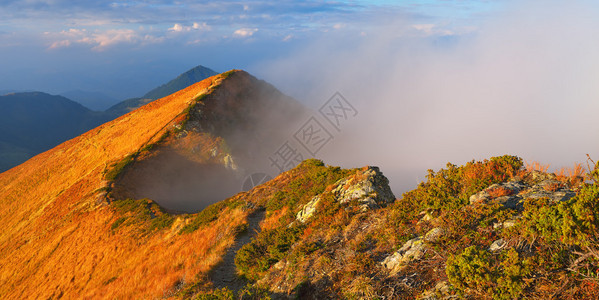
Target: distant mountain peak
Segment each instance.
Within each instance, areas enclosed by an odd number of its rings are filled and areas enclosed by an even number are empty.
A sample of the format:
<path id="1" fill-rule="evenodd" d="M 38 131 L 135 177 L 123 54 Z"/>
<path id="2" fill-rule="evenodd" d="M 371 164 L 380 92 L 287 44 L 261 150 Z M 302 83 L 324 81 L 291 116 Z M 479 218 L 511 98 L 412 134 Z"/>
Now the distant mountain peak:
<path id="1" fill-rule="evenodd" d="M 147 99 L 151 99 L 155 100 L 169 95 L 175 92 L 185 88 L 192 84 L 196 83 L 202 80 L 207 78 L 218 74 L 217 72 L 201 65 L 199 65 L 185 72 L 169 82 L 158 87 L 152 90 L 145 94 L 142 98 Z"/>

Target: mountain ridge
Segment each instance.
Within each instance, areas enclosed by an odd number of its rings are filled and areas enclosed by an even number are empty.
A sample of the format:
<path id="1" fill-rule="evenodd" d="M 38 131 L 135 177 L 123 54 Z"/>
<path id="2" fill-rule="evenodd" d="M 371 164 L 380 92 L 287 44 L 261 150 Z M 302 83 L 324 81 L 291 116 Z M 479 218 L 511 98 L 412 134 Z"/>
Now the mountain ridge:
<path id="1" fill-rule="evenodd" d="M 206 78 L 217 75 L 218 73 L 211 69 L 201 65 L 199 65 L 179 75 L 175 78 L 168 82 L 160 86 L 153 89 L 145 94 L 140 98 L 151 99 L 158 99 L 166 96 L 171 94 L 176 91 L 183 89 L 190 85 L 200 81 Z"/>
<path id="2" fill-rule="evenodd" d="M 130 98 L 117 103 L 106 109 L 106 113 L 117 115 L 122 115 L 159 98 L 165 97 L 190 85 L 198 82 L 204 79 L 219 74 L 209 68 L 199 65 L 179 75 L 175 78 L 164 84 L 151 90 L 141 97 Z"/>
<path id="3" fill-rule="evenodd" d="M 105 111 L 105 110 L 119 102 L 120 101 L 107 95 L 101 92 L 94 92 L 79 90 L 71 90 L 58 94 L 79 103 L 89 109 L 93 111 Z"/>
<path id="4" fill-rule="evenodd" d="M 66 140 L 74 137 L 89 128 L 94 127 L 110 119 L 100 113 L 94 112 L 71 100 L 61 96 L 56 96 L 41 92 L 26 92 L 22 93 L 16 93 L 0 96 L 0 104 L 2 108 L 0 112 L 0 142 L 6 145 L 0 156 L 4 158 L 0 162 L 0 172 L 13 166 L 34 154 L 44 151 Z"/>
<path id="5" fill-rule="evenodd" d="M 92 109 L 82 104 L 67 97 L 40 92 L 19 92 L 0 96 L 3 108 L 0 114 L 5 113 L 0 121 L 0 172 L 7 170 L 23 162 L 34 155 L 51 148 L 68 139 L 73 138 L 105 122 L 112 120 L 156 99 L 133 98 L 115 104 L 103 111 L 92 111 L 93 107 L 105 107 L 105 104 L 98 103 L 98 99 L 103 95 L 92 94 L 89 100 L 90 93 L 76 92 L 74 96 L 86 97 L 93 105 Z M 212 75 L 217 75 L 214 71 L 200 65 L 191 69 L 165 84 L 150 91 L 155 96 L 166 96 Z M 41 109 L 33 102 L 37 96 L 37 101 L 56 100 L 53 104 L 47 103 L 48 107 Z M 27 107 L 18 104 L 27 100 Z M 83 105 L 84 109 L 69 102 L 74 102 L 79 105 Z M 26 118 L 37 113 L 37 118 Z M 28 139 L 23 145 L 22 139 Z M 70 114 L 63 114 L 66 109 Z M 47 122 L 37 121 L 43 119 Z"/>
<path id="6" fill-rule="evenodd" d="M 81 290 L 84 295 L 109 295 L 114 292 L 102 291 L 103 282 L 110 281 L 122 264 L 118 261 L 115 249 L 132 252 L 139 248 L 136 241 L 129 236 L 136 233 L 123 232 L 110 240 L 110 225 L 118 219 L 101 192 L 106 186 L 103 173 L 111 161 L 119 160 L 153 140 L 158 132 L 189 105 L 189 101 L 220 79 L 211 78 L 184 90 L 145 106 L 133 114 L 125 115 L 34 157 L 23 164 L 0 175 L 0 183 L 4 188 L 0 193 L 0 218 L 6 229 L 0 237 L 0 250 L 3 254 L 2 265 L 23 267 L 4 269 L 0 278 L 6 283 L 2 285 L 1 295 L 27 295 L 32 296 L 57 297 L 63 294 L 78 295 Z M 84 289 L 88 284 L 83 279 L 88 269 L 99 263 L 104 273 L 94 280 L 95 290 Z M 77 241 L 94 239 L 97 249 L 78 248 Z M 87 255 L 73 255 L 73 251 L 91 251 L 97 259 L 90 261 Z M 56 278 L 60 274 L 72 274 L 76 276 L 74 283 Z M 235 224 L 241 222 L 239 211 L 231 222 Z M 54 174 L 52 182 L 45 181 L 45 174 Z M 47 271 L 55 275 L 49 279 L 42 277 Z M 174 255 L 184 252 L 183 248 L 165 255 Z M 225 226 L 221 231 L 230 235 L 231 229 Z M 48 228 L 47 233 L 39 232 L 34 228 Z M 111 251 L 111 257 L 104 257 L 103 250 Z M 143 294 L 138 283 L 131 287 Z M 145 242 L 152 244 L 162 239 L 150 239 Z M 23 256 L 28 257 L 29 264 L 23 265 Z M 21 203 L 20 208 L 15 211 L 14 203 Z M 204 267 L 195 264 L 193 271 Z M 217 248 L 227 244 L 225 239 Z M 127 276 L 119 280 L 130 281 Z M 19 198 L 27 196 L 27 202 Z M 74 269 L 79 264 L 81 271 Z M 153 261 L 158 265 L 165 265 L 157 261 Z M 197 233 L 199 239 L 204 233 Z"/>
<path id="7" fill-rule="evenodd" d="M 147 146 L 159 144 L 167 132 L 182 134 L 176 127 L 187 119 L 190 107 L 211 93 L 215 93 L 213 101 L 229 95 L 226 89 L 217 88 L 231 81 L 230 87 L 239 86 L 239 81 L 252 85 L 261 85 L 260 81 L 242 71 L 233 71 L 212 77 L 166 97 L 162 98 L 35 156 L 19 166 L 0 174 L 0 222 L 4 229 L 0 235 L 0 264 L 4 266 L 0 272 L 0 294 L 4 297 L 54 297 L 67 296 L 100 297 L 163 296 L 175 290 L 182 280 L 193 281 L 211 268 L 234 239 L 250 211 L 241 206 L 225 207 L 217 212 L 218 218 L 208 219 L 210 226 L 196 225 L 205 223 L 205 213 L 171 216 L 149 199 L 111 199 L 106 197 L 111 193 L 109 173 L 133 154 L 152 150 Z M 141 273 L 145 281 L 138 280 Z M 158 255 L 154 249 L 162 249 Z"/>
<path id="8" fill-rule="evenodd" d="M 426 180 L 397 199 L 381 169 L 372 165 L 348 170 L 311 158 L 248 191 L 202 199 L 209 192 L 221 189 L 226 180 L 253 173 L 252 168 L 267 163 L 271 148 L 290 136 L 285 127 L 294 118 L 304 122 L 307 110 L 269 84 L 237 69 L 209 78 L 149 104 L 65 142 L 0 175 L 0 294 L 1 298 L 139 298 L 206 299 L 448 299 L 460 298 L 507 299 L 533 298 L 594 299 L 599 295 L 597 281 L 599 232 L 599 164 L 589 159 L 588 171 L 579 166 L 551 174 L 539 164 L 525 165 L 521 157 L 504 155 L 428 171 Z M 173 205 L 184 189 L 184 201 L 206 202 L 179 212 Z M 200 171 L 216 178 L 216 182 L 193 176 Z"/>

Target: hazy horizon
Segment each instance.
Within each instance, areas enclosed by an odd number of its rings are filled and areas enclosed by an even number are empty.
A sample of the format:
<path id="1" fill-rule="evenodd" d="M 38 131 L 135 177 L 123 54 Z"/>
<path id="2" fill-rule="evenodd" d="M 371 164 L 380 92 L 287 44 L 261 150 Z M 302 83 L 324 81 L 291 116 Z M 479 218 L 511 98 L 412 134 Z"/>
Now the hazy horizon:
<path id="1" fill-rule="evenodd" d="M 423 179 L 427 169 L 439 169 L 449 162 L 461 164 L 471 160 L 506 154 L 518 155 L 529 161 L 539 161 L 557 168 L 586 160 L 585 154 L 599 153 L 597 109 L 599 92 L 594 86 L 599 70 L 599 44 L 596 40 L 599 5 L 590 1 L 567 3 L 556 1 L 367 1 L 311 2 L 289 1 L 271 4 L 258 1 L 236 2 L 155 1 L 151 2 L 39 1 L 0 3 L 0 90 L 36 90 L 56 94 L 74 90 L 97 92 L 119 99 L 138 96 L 199 64 L 220 72 L 242 68 L 317 111 L 335 92 L 340 92 L 359 112 L 333 134 L 333 139 L 316 154 L 327 163 L 347 167 L 378 165 L 389 178 L 397 196 Z"/>

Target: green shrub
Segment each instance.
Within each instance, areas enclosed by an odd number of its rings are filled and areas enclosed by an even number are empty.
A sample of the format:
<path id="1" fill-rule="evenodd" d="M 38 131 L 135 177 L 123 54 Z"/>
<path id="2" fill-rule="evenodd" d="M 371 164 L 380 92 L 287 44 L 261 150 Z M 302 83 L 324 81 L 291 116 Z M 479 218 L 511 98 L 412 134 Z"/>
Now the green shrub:
<path id="1" fill-rule="evenodd" d="M 106 180 L 113 181 L 117 179 L 124 169 L 132 163 L 133 163 L 138 154 L 139 153 L 136 153 L 128 155 L 119 161 L 115 163 L 114 162 L 106 172 L 104 176 Z"/>
<path id="2" fill-rule="evenodd" d="M 436 209 L 457 209 L 469 203 L 469 197 L 495 183 L 499 183 L 505 181 L 514 176 L 518 170 L 520 170 L 523 164 L 521 158 L 514 156 L 505 155 L 500 157 L 492 157 L 491 159 L 478 162 L 474 161 L 469 162 L 465 165 L 459 167 L 450 163 L 447 164 L 446 169 L 442 169 L 436 172 L 428 169 L 427 180 L 419 184 L 417 188 L 404 194 L 403 197 L 406 201 L 411 202 L 419 203 L 421 209 L 429 208 Z"/>
<path id="3" fill-rule="evenodd" d="M 122 217 L 118 219 L 111 225 L 111 230 L 115 230 L 122 224 L 127 220 L 127 217 Z"/>
<path id="4" fill-rule="evenodd" d="M 557 241 L 561 241 L 562 234 L 561 230 L 563 222 L 563 215 L 557 205 L 552 205 L 551 201 L 547 198 L 542 198 L 538 199 L 524 199 L 524 210 L 522 213 L 522 219 L 519 225 L 517 234 L 530 239 L 534 239 L 540 236 L 546 242 Z"/>
<path id="5" fill-rule="evenodd" d="M 599 184 L 599 163 L 598 161 L 595 165 L 593 170 L 591 170 L 589 175 L 590 179 L 594 181 L 595 184 Z M 587 155 L 591 161 L 590 156 Z"/>
<path id="6" fill-rule="evenodd" d="M 157 204 L 151 200 L 147 199 L 124 199 L 122 200 L 115 200 L 111 203 L 113 208 L 117 214 L 122 215 L 111 225 L 111 229 L 114 230 L 124 226 L 128 226 L 134 223 L 139 229 L 140 233 L 145 234 L 164 229 L 170 227 L 174 221 L 174 217 L 167 213 Z"/>
<path id="7" fill-rule="evenodd" d="M 236 299 L 235 297 L 235 293 L 226 287 L 223 288 L 214 290 L 214 291 L 207 293 L 202 293 L 197 295 L 193 297 L 193 299 L 202 300 L 232 300 Z"/>
<path id="8" fill-rule="evenodd" d="M 573 245 L 586 246 L 594 244 L 598 241 L 599 218 L 599 185 L 594 184 L 583 186 L 576 196 L 567 201 L 556 204 L 551 203 L 549 199 L 529 199 L 524 202 L 523 218 L 519 226 L 523 230 L 518 233 L 532 238 L 541 237 L 547 242 L 555 241 Z"/>
<path id="9" fill-rule="evenodd" d="M 475 246 L 467 247 L 462 253 L 449 257 L 447 261 L 446 273 L 450 282 L 458 291 L 461 295 L 471 294 L 479 296 L 490 297 L 494 299 L 517 299 L 524 289 L 523 279 L 530 274 L 529 260 L 521 260 L 518 253 L 513 249 L 511 249 L 498 255 L 493 255 Z"/>
<path id="10" fill-rule="evenodd" d="M 313 159 L 308 159 L 290 171 L 291 179 L 285 185 L 279 186 L 279 190 L 269 197 L 265 197 L 256 204 L 265 208 L 267 213 L 278 210 L 286 206 L 290 208 L 289 213 L 280 221 L 283 223 L 289 223 L 293 221 L 299 210 L 315 196 L 324 192 L 326 188 L 341 179 L 356 171 L 357 170 L 344 170 L 338 167 L 326 166 L 321 160 Z"/>
<path id="11" fill-rule="evenodd" d="M 237 252 L 235 259 L 235 265 L 242 275 L 251 280 L 256 280 L 273 265 L 286 256 L 287 253 L 291 247 L 299 238 L 303 230 L 302 226 L 296 226 L 292 227 L 282 227 L 271 230 L 263 231 L 252 240 L 252 242 L 245 245 Z"/>
<path id="12" fill-rule="evenodd" d="M 267 289 L 261 288 L 254 285 L 248 284 L 248 285 L 238 292 L 238 299 L 245 300 L 267 300 L 271 299 L 271 298 Z"/>
<path id="13" fill-rule="evenodd" d="M 563 241 L 567 243 L 587 246 L 592 244 L 596 244 L 598 240 L 599 218 L 599 185 L 595 184 L 583 187 L 576 196 L 566 202 L 561 203 L 558 207 L 559 212 L 563 215 L 563 222 L 561 230 L 563 237 Z"/>

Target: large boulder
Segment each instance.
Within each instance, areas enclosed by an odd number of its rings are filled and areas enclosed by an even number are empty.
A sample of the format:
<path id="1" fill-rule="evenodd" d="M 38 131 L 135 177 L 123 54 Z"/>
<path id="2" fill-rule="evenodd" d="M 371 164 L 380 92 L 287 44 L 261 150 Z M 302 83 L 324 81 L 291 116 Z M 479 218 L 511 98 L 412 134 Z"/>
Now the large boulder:
<path id="1" fill-rule="evenodd" d="M 395 201 L 395 197 L 390 188 L 388 179 L 381 173 L 378 167 L 370 166 L 363 169 L 358 173 L 335 183 L 335 187 L 332 191 L 336 198 L 340 203 L 347 203 L 353 201 L 357 201 L 364 210 L 382 207 Z"/>
<path id="2" fill-rule="evenodd" d="M 358 205 L 362 211 L 383 207 L 395 201 L 395 197 L 389 185 L 389 181 L 380 171 L 378 167 L 368 166 L 360 170 L 355 174 L 351 175 L 336 182 L 330 191 L 333 195 L 335 200 L 343 204 L 350 203 L 354 203 Z M 298 212 L 296 219 L 300 222 L 305 223 L 317 210 L 317 206 L 321 199 L 321 195 L 317 195 Z"/>

